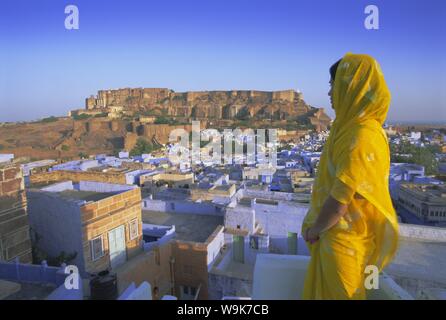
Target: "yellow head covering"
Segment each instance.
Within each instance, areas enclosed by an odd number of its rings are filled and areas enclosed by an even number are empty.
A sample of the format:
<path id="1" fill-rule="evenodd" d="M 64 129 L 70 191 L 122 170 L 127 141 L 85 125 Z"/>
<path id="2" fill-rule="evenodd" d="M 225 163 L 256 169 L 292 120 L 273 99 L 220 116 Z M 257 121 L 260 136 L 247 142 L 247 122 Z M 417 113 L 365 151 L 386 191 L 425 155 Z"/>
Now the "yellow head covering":
<path id="1" fill-rule="evenodd" d="M 337 178 L 370 202 L 379 214 L 372 214 L 367 218 L 373 220 L 376 247 L 369 262 L 382 270 L 393 257 L 397 249 L 398 237 L 398 223 L 396 214 L 391 201 L 388 186 L 388 180 L 390 165 L 390 155 L 387 137 L 382 127 L 387 115 L 391 97 L 379 65 L 373 58 L 367 55 L 347 53 L 340 62 L 337 69 L 333 87 L 333 106 L 337 115 L 330 131 L 330 135 L 325 144 L 321 157 L 311 199 L 311 207 L 305 219 L 302 230 L 304 230 L 314 223 L 325 201 L 330 194 L 333 184 Z"/>

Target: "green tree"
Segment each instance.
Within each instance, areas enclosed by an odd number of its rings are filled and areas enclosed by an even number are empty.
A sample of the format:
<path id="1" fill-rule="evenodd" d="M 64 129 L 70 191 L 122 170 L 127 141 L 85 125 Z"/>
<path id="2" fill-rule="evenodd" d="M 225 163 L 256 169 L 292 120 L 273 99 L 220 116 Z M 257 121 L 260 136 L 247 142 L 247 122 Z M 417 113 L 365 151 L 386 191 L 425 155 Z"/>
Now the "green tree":
<path id="1" fill-rule="evenodd" d="M 152 110 L 145 110 L 138 112 L 138 115 L 141 116 L 155 116 L 157 115 L 156 111 Z"/>
<path id="2" fill-rule="evenodd" d="M 168 118 L 164 116 L 159 116 L 155 119 L 154 123 L 157 124 L 169 124 L 170 122 Z"/>
<path id="3" fill-rule="evenodd" d="M 150 143 L 144 139 L 143 138 L 139 138 L 136 144 L 132 150 L 130 151 L 130 155 L 132 156 L 150 153 L 160 148 L 159 147 Z"/>
<path id="4" fill-rule="evenodd" d="M 243 108 L 236 114 L 235 118 L 238 120 L 242 121 L 246 121 L 250 119 L 250 115 L 248 110 L 247 108 Z"/>
<path id="5" fill-rule="evenodd" d="M 47 123 L 54 122 L 58 120 L 58 118 L 53 116 L 49 116 L 51 117 L 44 118 L 39 121 L 39 122 L 43 123 Z"/>
<path id="6" fill-rule="evenodd" d="M 439 149 L 435 146 L 418 147 L 418 146 L 411 144 L 407 142 L 403 142 L 399 144 L 390 144 L 391 160 L 393 162 L 401 162 L 412 163 L 424 166 L 426 175 L 432 175 L 438 173 L 438 162 L 436 159 L 435 154 Z M 408 156 L 402 156 L 402 154 L 406 155 Z"/>
<path id="7" fill-rule="evenodd" d="M 75 120 L 84 120 L 90 118 L 91 116 L 87 114 L 83 113 L 84 114 L 75 114 L 71 117 Z"/>
<path id="8" fill-rule="evenodd" d="M 156 124 L 163 124 L 176 125 L 181 123 L 177 120 L 177 119 L 169 117 L 162 115 L 156 118 L 154 122 Z"/>
<path id="9" fill-rule="evenodd" d="M 107 117 L 108 115 L 108 113 L 107 112 L 104 112 L 94 115 L 95 118 Z"/>

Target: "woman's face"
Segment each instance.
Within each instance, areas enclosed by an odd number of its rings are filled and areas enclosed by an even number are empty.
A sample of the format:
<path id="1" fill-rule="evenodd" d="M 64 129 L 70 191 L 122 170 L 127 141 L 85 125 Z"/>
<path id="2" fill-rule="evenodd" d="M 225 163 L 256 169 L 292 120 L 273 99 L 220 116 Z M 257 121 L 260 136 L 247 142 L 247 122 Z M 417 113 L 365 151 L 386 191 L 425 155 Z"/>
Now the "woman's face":
<path id="1" fill-rule="evenodd" d="M 333 103 L 333 81 L 331 78 L 329 83 L 330 87 L 330 90 L 328 91 L 328 95 L 330 99 L 331 106 L 334 110 Z"/>

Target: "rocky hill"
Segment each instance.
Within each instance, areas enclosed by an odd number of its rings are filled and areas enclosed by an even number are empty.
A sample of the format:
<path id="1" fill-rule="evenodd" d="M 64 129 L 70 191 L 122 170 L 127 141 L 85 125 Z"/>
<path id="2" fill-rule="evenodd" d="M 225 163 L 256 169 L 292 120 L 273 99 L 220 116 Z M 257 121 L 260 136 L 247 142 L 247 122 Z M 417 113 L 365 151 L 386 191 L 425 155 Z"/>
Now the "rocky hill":
<path id="1" fill-rule="evenodd" d="M 86 99 L 86 109 L 92 111 L 116 109 L 126 112 L 142 113 L 146 115 L 162 115 L 174 117 L 214 120 L 232 120 L 236 119 L 243 120 L 249 119 L 289 120 L 304 116 L 313 116 L 317 109 L 307 104 L 303 99 L 302 93 L 293 90 L 273 91 L 238 90 L 228 91 L 203 91 L 175 92 L 169 89 L 161 88 L 126 88 L 113 90 L 100 90 L 97 94 Z M 322 121 L 330 121 L 328 117 L 322 117 Z"/>
<path id="2" fill-rule="evenodd" d="M 330 123 L 330 119 L 321 108 L 315 108 L 305 103 L 301 93 L 291 90 L 270 92 L 260 91 L 210 91 L 177 93 L 168 89 L 120 89 L 114 90 L 99 91 L 96 97 L 86 98 L 86 108 L 72 111 L 69 117 L 60 118 L 50 117 L 37 122 L 0 124 L 0 153 L 14 153 L 16 157 L 25 156 L 35 159 L 52 158 L 76 158 L 80 156 L 103 153 L 111 154 L 123 149 L 131 150 L 140 138 L 154 145 L 164 144 L 168 141 L 169 133 L 176 128 L 183 128 L 190 132 L 191 119 L 200 120 L 201 128 L 214 128 L 219 130 L 238 127 L 285 129 L 281 135 L 289 140 L 295 139 L 309 130 L 325 130 Z"/>

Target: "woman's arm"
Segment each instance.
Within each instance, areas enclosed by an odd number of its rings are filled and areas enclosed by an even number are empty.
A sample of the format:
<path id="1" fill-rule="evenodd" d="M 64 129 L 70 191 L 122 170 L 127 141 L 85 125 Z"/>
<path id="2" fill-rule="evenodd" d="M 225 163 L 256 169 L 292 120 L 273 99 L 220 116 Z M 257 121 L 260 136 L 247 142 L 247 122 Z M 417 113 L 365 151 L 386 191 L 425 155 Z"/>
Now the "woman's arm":
<path id="1" fill-rule="evenodd" d="M 314 225 L 308 229 L 305 235 L 304 234 L 304 239 L 313 243 L 319 239 L 319 234 L 329 229 L 334 226 L 347 211 L 348 204 L 344 204 L 338 201 L 330 195 L 324 203 Z"/>

